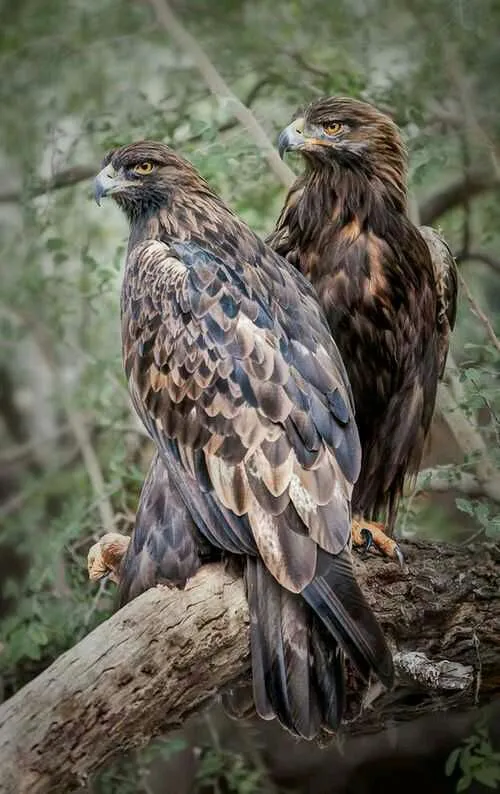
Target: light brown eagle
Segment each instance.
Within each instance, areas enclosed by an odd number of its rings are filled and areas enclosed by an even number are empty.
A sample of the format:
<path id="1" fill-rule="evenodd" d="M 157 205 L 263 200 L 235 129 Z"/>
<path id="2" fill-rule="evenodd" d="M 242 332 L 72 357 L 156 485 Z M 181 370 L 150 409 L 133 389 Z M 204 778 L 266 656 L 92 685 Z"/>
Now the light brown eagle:
<path id="1" fill-rule="evenodd" d="M 129 218 L 130 234 L 121 301 L 124 368 L 135 409 L 158 448 L 143 490 L 136 525 L 120 571 L 121 603 L 160 581 L 182 586 L 204 561 L 220 556 L 238 557 L 243 563 L 251 620 L 251 648 L 254 697 L 257 712 L 264 718 L 277 717 L 292 733 L 311 738 L 324 726 L 335 730 L 341 718 L 344 700 L 344 652 L 365 680 L 373 670 L 387 686 L 393 678 L 392 658 L 380 628 L 353 575 L 351 556 L 351 492 L 360 468 L 360 446 L 346 371 L 311 284 L 234 215 L 190 164 L 161 143 L 141 141 L 110 152 L 96 181 L 96 197 L 111 196 Z"/>

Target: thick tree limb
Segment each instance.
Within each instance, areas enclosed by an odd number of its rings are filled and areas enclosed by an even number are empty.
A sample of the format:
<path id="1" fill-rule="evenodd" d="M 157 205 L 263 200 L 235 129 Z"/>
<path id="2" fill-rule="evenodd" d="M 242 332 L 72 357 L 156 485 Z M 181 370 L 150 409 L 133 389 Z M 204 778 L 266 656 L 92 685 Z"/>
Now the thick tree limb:
<path id="1" fill-rule="evenodd" d="M 486 265 L 496 272 L 500 274 L 500 261 L 490 254 L 486 252 L 473 250 L 471 251 L 463 251 L 458 253 L 455 257 L 458 264 L 469 261 L 470 262 L 478 262 Z"/>
<path id="2" fill-rule="evenodd" d="M 216 565 L 204 567 L 184 591 L 152 589 L 113 616 L 0 707 L 0 791 L 4 794 L 42 794 L 53 791 L 70 791 L 117 751 L 146 742 L 151 737 L 179 725 L 215 693 L 248 672 L 248 617 L 242 582 Z M 356 562 L 358 576 L 394 648 L 399 681 L 393 692 L 382 692 L 376 684 L 368 692 L 363 713 L 345 729 L 357 733 L 377 731 L 388 721 L 408 720 L 423 713 L 453 707 L 466 708 L 500 693 L 500 549 L 486 545 L 469 549 L 417 544 L 403 544 L 410 572 L 375 556 Z"/>
<path id="3" fill-rule="evenodd" d="M 495 171 L 474 171 L 463 177 L 451 183 L 422 202 L 419 209 L 420 223 L 424 225 L 433 225 L 437 219 L 450 210 L 483 193 L 495 190 L 500 190 L 500 178 Z"/>

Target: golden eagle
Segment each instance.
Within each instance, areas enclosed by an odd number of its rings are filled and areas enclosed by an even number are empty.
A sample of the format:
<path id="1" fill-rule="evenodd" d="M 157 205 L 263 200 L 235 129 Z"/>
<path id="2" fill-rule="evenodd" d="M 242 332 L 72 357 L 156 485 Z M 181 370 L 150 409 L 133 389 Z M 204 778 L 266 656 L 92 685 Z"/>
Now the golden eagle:
<path id="1" fill-rule="evenodd" d="M 312 282 L 344 362 L 352 388 L 362 451 L 362 468 L 353 492 L 352 504 L 354 519 L 383 519 L 391 535 L 406 474 L 417 474 L 434 409 L 438 380 L 443 371 L 456 312 L 457 278 L 454 258 L 444 242 L 432 229 L 416 227 L 408 216 L 406 154 L 398 128 L 391 119 L 367 103 L 349 98 L 330 97 L 314 101 L 281 132 L 278 145 L 282 157 L 287 150 L 300 151 L 306 166 L 290 190 L 275 229 L 266 241 Z M 389 553 L 399 549 L 380 532 L 380 524 L 373 523 L 367 537 Z M 355 543 L 361 543 L 359 521 L 352 526 Z"/>
<path id="2" fill-rule="evenodd" d="M 204 561 L 219 555 L 242 559 L 249 605 L 254 701 L 261 718 L 277 717 L 291 732 L 311 739 L 322 725 L 335 730 L 344 709 L 344 652 L 365 680 L 373 670 L 387 686 L 393 681 L 392 658 L 380 628 L 352 573 L 350 495 L 360 467 L 360 447 L 347 374 L 311 284 L 234 215 L 188 162 L 161 143 L 142 141 L 109 152 L 96 179 L 96 199 L 110 194 L 129 219 L 130 235 L 121 300 L 123 360 L 133 405 L 158 449 L 143 489 L 136 526 L 119 573 L 122 602 L 160 581 L 182 586 Z"/>

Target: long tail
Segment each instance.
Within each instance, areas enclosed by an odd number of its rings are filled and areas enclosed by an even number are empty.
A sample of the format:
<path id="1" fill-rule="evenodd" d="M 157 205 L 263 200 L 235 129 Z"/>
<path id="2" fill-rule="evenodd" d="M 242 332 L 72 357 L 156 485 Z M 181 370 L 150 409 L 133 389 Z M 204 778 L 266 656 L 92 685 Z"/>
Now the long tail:
<path id="1" fill-rule="evenodd" d="M 343 715 L 345 695 L 344 653 L 349 657 L 363 678 L 367 679 L 372 669 L 388 687 L 393 683 L 392 657 L 379 626 L 354 577 L 349 552 L 335 557 L 320 552 L 316 578 L 299 596 L 282 588 L 258 558 L 248 558 L 246 566 L 246 584 L 250 615 L 250 628 L 254 701 L 257 712 L 263 719 L 276 718 L 291 732 L 304 738 L 313 738 L 322 727 L 336 731 Z"/>
<path id="2" fill-rule="evenodd" d="M 394 674 L 392 656 L 379 624 L 367 602 L 354 576 L 350 553 L 346 549 L 340 554 L 334 556 L 319 550 L 315 577 L 301 594 L 330 634 L 334 638 L 365 680 L 367 681 L 372 670 L 387 687 L 392 687 Z"/>
<path id="3" fill-rule="evenodd" d="M 338 727 L 342 712 L 344 696 L 344 677 L 341 653 L 336 642 L 328 634 L 300 595 L 293 594 L 282 588 L 258 558 L 248 558 L 246 566 L 246 584 L 250 615 L 250 629 L 254 704 L 257 712 L 262 719 L 276 718 L 291 732 L 304 738 L 314 738 L 322 724 L 334 730 Z"/>

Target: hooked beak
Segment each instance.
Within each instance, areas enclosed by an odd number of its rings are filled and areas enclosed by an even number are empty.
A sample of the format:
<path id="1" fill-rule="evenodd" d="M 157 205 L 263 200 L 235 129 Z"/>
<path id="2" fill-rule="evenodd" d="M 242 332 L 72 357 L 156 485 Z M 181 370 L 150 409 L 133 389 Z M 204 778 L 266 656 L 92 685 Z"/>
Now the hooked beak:
<path id="1" fill-rule="evenodd" d="M 306 139 L 304 135 L 304 118 L 302 117 L 296 119 L 281 132 L 278 139 L 278 149 L 281 160 L 283 158 L 286 151 L 298 150 L 304 147 L 306 143 Z"/>
<path id="2" fill-rule="evenodd" d="M 96 177 L 94 183 L 94 197 L 99 207 L 103 198 L 115 192 L 124 187 L 124 183 L 123 179 L 110 163 L 104 168 L 102 169 Z"/>

